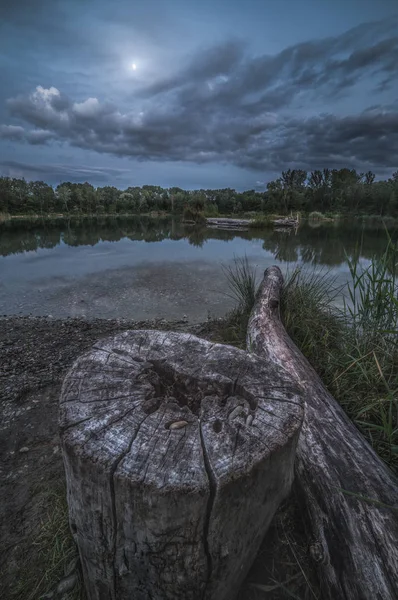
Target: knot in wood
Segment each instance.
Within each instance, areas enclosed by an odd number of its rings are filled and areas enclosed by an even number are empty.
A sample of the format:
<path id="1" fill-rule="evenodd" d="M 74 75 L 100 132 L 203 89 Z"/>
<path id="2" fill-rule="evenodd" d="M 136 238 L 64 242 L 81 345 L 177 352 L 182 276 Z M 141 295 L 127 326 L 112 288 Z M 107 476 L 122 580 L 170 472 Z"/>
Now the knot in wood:
<path id="1" fill-rule="evenodd" d="M 276 365 L 233 347 L 211 343 L 188 334 L 152 331 L 129 331 L 96 344 L 92 351 L 78 359 L 65 379 L 60 402 L 60 426 L 67 480 L 71 524 L 80 550 L 89 600 L 106 598 L 169 599 L 232 599 L 251 564 L 276 508 L 289 491 L 292 480 L 296 445 L 303 416 L 303 397 L 288 373 Z"/>

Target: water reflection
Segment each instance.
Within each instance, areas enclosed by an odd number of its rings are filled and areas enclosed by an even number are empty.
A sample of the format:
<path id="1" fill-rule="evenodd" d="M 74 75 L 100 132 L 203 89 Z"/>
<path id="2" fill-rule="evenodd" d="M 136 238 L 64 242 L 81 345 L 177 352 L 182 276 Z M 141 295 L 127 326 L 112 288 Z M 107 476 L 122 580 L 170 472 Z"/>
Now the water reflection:
<path id="1" fill-rule="evenodd" d="M 276 259 L 282 262 L 299 262 L 332 267 L 338 266 L 345 262 L 347 254 L 350 258 L 360 256 L 369 259 L 382 253 L 386 242 L 386 233 L 382 225 L 363 226 L 360 222 L 341 221 L 312 224 L 303 222 L 297 231 L 283 232 L 270 229 L 242 231 L 229 231 L 186 225 L 171 217 L 156 218 L 132 216 L 123 218 L 107 217 L 40 220 L 18 220 L 8 221 L 0 225 L 0 256 L 4 256 L 42 249 L 50 249 L 60 245 L 75 247 L 80 246 L 94 246 L 101 242 L 116 242 L 127 239 L 147 243 L 186 239 L 190 245 L 201 248 L 210 240 L 219 240 L 228 242 L 237 238 L 249 241 L 262 241 L 263 249 L 273 254 Z M 391 235 L 397 238 L 397 230 L 392 230 Z"/>

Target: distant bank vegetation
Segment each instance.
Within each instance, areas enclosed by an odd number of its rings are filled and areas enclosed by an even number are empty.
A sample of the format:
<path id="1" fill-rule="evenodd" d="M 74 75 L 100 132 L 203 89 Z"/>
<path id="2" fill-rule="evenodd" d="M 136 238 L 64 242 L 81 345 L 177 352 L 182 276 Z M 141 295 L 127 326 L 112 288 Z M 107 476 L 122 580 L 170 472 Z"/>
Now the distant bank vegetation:
<path id="1" fill-rule="evenodd" d="M 0 177 L 0 213 L 1 217 L 24 215 L 71 215 L 146 214 L 152 211 L 180 214 L 197 221 L 205 216 L 230 215 L 248 213 L 255 215 L 299 213 L 309 215 L 314 220 L 343 215 L 389 217 L 398 218 L 398 170 L 388 180 L 376 181 L 373 172 L 357 173 L 354 169 L 317 169 L 309 174 L 303 170 L 287 170 L 277 179 L 268 183 L 266 191 L 260 192 L 253 190 L 238 192 L 230 188 L 210 190 L 204 189 L 189 191 L 176 187 L 166 189 L 159 186 L 147 185 L 120 190 L 113 186 L 95 187 L 88 183 L 77 183 L 65 182 L 54 188 L 44 182 L 4 177 Z"/>

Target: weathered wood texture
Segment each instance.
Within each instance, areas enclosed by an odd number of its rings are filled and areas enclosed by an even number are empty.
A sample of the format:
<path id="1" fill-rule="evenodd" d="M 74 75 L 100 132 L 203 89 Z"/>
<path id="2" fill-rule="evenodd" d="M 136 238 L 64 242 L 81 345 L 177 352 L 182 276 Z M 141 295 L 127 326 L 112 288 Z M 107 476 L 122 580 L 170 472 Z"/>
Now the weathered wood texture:
<path id="1" fill-rule="evenodd" d="M 274 220 L 273 222 L 275 226 L 280 227 L 289 228 L 298 227 L 299 223 L 299 219 L 291 218 L 287 217 L 289 218 L 285 218 Z"/>
<path id="2" fill-rule="evenodd" d="M 247 231 L 249 226 L 252 221 L 251 219 L 245 219 L 223 218 L 207 218 L 206 221 L 208 227 L 218 229 L 222 229 L 234 231 Z"/>
<path id="3" fill-rule="evenodd" d="M 152 331 L 130 331 L 97 344 L 90 353 L 77 360 L 64 382 L 60 407 L 61 438 L 66 472 L 71 528 L 79 548 L 88 600 L 232 600 L 252 563 L 276 509 L 291 487 L 296 446 L 303 416 L 302 392 L 286 371 L 249 353 L 227 346 L 213 344 L 191 335 Z"/>
<path id="4" fill-rule="evenodd" d="M 255 221 L 252 219 L 240 219 L 221 217 L 215 218 L 207 218 L 206 221 L 207 225 L 212 228 L 232 230 L 242 230 L 247 231 L 251 223 Z M 288 218 L 277 219 L 272 221 L 273 225 L 277 227 L 291 228 L 298 227 L 299 223 L 298 219 L 287 217 Z"/>
<path id="5" fill-rule="evenodd" d="M 265 358 L 267 362 L 275 363 L 292 375 L 305 392 L 305 417 L 298 444 L 295 471 L 295 484 L 309 531 L 311 555 L 318 566 L 322 584 L 322 598 L 333 600 L 398 600 L 398 512 L 347 494 L 343 490 L 372 499 L 377 502 L 397 507 L 398 484 L 392 473 L 379 458 L 336 401 L 328 392 L 315 372 L 287 334 L 279 318 L 279 304 L 283 278 L 278 266 L 266 270 L 248 326 L 247 346 L 249 350 Z"/>

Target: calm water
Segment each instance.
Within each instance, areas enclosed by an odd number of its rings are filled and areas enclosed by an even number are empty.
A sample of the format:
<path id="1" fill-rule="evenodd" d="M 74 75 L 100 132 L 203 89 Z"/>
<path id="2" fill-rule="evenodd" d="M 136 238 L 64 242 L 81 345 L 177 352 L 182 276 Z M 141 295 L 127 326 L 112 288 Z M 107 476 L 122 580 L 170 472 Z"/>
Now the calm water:
<path id="1" fill-rule="evenodd" d="M 384 250 L 386 235 L 382 226 L 364 227 L 358 223 L 349 222 L 316 224 L 303 223 L 296 232 L 281 232 L 270 230 L 253 230 L 246 232 L 230 232 L 184 225 L 172 218 L 156 219 L 132 217 L 115 219 L 105 218 L 44 221 L 10 221 L 0 225 L 0 314 L 19 314 L 50 315 L 54 317 L 77 316 L 114 318 L 151 319 L 157 317 L 170 319 L 186 317 L 193 321 L 224 315 L 233 303 L 229 297 L 222 266 L 231 264 L 235 256 L 247 256 L 251 264 L 256 266 L 259 274 L 269 265 L 278 264 L 284 272 L 298 264 L 319 268 L 327 268 L 341 285 L 348 280 L 348 271 L 344 256 L 354 257 L 358 248 L 360 259 L 364 264 Z"/>

